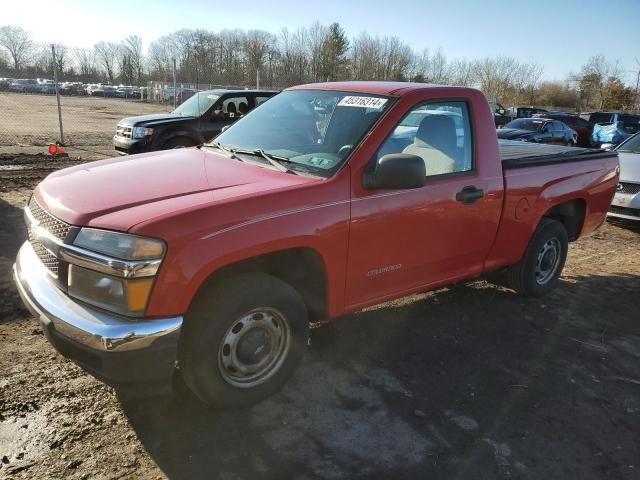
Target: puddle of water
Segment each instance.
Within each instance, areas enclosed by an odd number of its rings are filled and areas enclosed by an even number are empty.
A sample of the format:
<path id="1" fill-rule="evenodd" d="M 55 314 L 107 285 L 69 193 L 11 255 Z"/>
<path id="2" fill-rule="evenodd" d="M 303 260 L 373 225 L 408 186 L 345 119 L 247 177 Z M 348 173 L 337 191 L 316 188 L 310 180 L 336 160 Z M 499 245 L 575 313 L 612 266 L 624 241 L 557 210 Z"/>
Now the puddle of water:
<path id="1" fill-rule="evenodd" d="M 15 170 L 25 170 L 29 168 L 29 166 L 25 165 L 0 165 L 0 171 Z"/>

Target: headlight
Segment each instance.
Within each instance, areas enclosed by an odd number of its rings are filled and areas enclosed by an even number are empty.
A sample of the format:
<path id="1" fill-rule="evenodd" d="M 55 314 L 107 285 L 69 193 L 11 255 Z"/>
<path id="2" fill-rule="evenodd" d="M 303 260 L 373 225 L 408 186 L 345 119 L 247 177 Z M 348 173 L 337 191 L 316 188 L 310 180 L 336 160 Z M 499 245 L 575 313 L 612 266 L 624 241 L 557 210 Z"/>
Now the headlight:
<path id="1" fill-rule="evenodd" d="M 76 246 L 119 259 L 132 260 L 158 259 L 163 257 L 165 248 L 164 241 L 122 233 L 90 228 L 82 228 L 73 243 Z"/>
<path id="2" fill-rule="evenodd" d="M 129 279 L 114 277 L 95 271 L 74 265 L 69 265 L 68 278 L 68 294 L 87 303 L 127 316 L 143 316 L 154 281 L 154 277 L 138 279 Z"/>
<path id="3" fill-rule="evenodd" d="M 82 228 L 73 242 L 74 246 L 103 255 L 99 260 L 83 257 L 69 260 L 68 281 L 68 294 L 89 304 L 127 316 L 143 316 L 145 311 L 155 278 L 155 273 L 165 253 L 165 244 L 160 240 L 122 233 L 90 228 Z M 112 265 L 118 262 L 127 266 L 146 265 L 150 263 L 156 266 L 147 275 L 141 269 L 138 276 L 123 275 L 121 270 L 115 271 L 110 267 L 105 270 L 105 256 L 107 264 Z"/>
<path id="4" fill-rule="evenodd" d="M 153 133 L 153 128 L 139 127 L 133 127 L 132 130 L 132 138 L 134 138 L 138 139 L 143 138 L 147 136 L 151 136 Z"/>

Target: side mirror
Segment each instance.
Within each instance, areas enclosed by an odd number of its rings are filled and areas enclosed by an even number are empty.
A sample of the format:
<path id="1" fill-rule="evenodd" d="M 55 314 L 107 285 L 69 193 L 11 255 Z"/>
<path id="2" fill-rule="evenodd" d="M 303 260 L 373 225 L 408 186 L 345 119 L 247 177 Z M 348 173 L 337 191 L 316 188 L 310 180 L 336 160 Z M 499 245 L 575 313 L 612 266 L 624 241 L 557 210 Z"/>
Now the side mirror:
<path id="1" fill-rule="evenodd" d="M 214 110 L 212 117 L 217 118 L 225 117 L 224 116 L 224 112 L 221 110 Z"/>
<path id="2" fill-rule="evenodd" d="M 378 160 L 373 171 L 366 173 L 363 179 L 364 188 L 368 190 L 387 189 L 409 189 L 422 187 L 425 183 L 426 171 L 424 160 L 418 156 L 410 154 L 387 154 Z"/>

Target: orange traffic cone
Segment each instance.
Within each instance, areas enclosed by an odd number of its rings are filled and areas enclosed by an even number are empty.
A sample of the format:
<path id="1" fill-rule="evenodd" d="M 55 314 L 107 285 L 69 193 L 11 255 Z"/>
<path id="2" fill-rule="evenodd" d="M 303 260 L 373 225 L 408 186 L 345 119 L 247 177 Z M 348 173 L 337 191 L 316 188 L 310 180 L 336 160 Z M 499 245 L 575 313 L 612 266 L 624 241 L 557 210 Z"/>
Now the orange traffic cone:
<path id="1" fill-rule="evenodd" d="M 62 155 L 66 155 L 66 153 L 64 149 L 56 142 L 57 143 L 53 143 L 49 144 L 48 150 L 49 154 L 50 154 L 55 157 L 58 156 Z"/>

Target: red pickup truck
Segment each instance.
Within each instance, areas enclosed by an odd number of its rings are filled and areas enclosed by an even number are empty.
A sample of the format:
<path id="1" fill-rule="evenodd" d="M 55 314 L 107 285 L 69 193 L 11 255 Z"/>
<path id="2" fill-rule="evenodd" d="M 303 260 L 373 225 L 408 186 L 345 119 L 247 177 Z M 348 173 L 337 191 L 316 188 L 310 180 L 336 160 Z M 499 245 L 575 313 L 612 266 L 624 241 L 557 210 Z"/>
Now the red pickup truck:
<path id="1" fill-rule="evenodd" d="M 18 254 L 13 273 L 22 299 L 40 321 L 47 338 L 57 350 L 108 383 L 169 386 L 176 371 L 202 400 L 214 406 L 238 406 L 257 402 L 282 386 L 298 364 L 307 344 L 309 326 L 380 302 L 495 271 L 517 292 L 536 298 L 553 289 L 565 263 L 568 243 L 592 232 L 603 223 L 618 181 L 619 169 L 616 153 L 573 148 L 497 141 L 492 113 L 483 94 L 475 89 L 391 82 L 347 82 L 297 86 L 278 94 L 202 147 L 149 153 L 80 165 L 53 173 L 38 185 L 24 211 L 30 237 Z"/>

